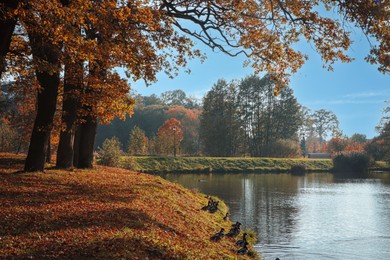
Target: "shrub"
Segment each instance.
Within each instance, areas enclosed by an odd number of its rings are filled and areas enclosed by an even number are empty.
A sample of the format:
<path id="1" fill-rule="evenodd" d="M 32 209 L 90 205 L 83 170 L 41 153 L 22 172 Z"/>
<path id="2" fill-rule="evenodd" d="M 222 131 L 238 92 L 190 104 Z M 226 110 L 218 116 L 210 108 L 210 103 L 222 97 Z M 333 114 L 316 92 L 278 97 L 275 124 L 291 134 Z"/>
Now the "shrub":
<path id="1" fill-rule="evenodd" d="M 112 137 L 114 138 L 107 139 L 103 142 L 102 147 L 103 148 L 99 148 L 100 159 L 99 162 L 100 164 L 108 166 L 118 166 L 120 157 L 121 155 L 121 144 L 118 138 L 116 137 Z"/>
<path id="2" fill-rule="evenodd" d="M 369 156 L 364 152 L 343 152 L 339 153 L 333 157 L 333 163 L 334 169 L 336 172 L 343 173 L 349 173 L 360 174 L 365 173 L 368 171 L 369 161 Z"/>
<path id="3" fill-rule="evenodd" d="M 270 153 L 269 155 L 270 157 L 281 158 L 292 158 L 299 157 L 301 152 L 300 153 L 300 148 L 296 141 L 289 139 L 278 139 L 272 146 L 270 149 Z"/>
<path id="4" fill-rule="evenodd" d="M 137 126 L 135 126 L 131 131 L 130 133 L 128 150 L 128 154 L 131 155 L 144 155 L 146 154 L 148 139 L 145 134 L 145 133 L 142 129 Z"/>
<path id="5" fill-rule="evenodd" d="M 125 158 L 122 163 L 122 168 L 133 171 L 136 171 L 138 168 L 138 166 L 135 158 L 130 156 L 129 156 Z"/>
<path id="6" fill-rule="evenodd" d="M 15 130 L 9 125 L 0 121 L 0 151 L 3 152 L 13 152 L 17 150 L 16 148 L 16 144 L 20 143 L 18 136 Z"/>

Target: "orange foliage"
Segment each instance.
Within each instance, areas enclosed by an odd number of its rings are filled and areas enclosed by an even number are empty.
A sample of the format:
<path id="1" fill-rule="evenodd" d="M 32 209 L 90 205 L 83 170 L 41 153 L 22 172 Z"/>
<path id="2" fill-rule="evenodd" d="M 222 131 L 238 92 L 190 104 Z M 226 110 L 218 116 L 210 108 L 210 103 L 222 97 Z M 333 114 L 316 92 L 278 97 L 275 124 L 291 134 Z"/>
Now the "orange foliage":
<path id="1" fill-rule="evenodd" d="M 345 147 L 345 151 L 352 152 L 363 152 L 365 151 L 364 146 L 364 144 L 352 142 L 348 142 L 347 146 Z"/>
<path id="2" fill-rule="evenodd" d="M 208 46 L 233 56 L 244 53 L 248 59 L 245 65 L 250 65 L 258 72 L 268 71 L 279 81 L 280 85 L 286 84 L 288 74 L 296 72 L 308 57 L 294 48 L 298 40 L 303 39 L 311 42 L 328 68 L 332 70 L 332 65 L 337 61 L 347 62 L 352 60 L 346 53 L 351 44 L 349 26 L 343 26 L 345 22 L 350 22 L 360 27 L 367 35 L 376 39 L 380 45 L 373 47 L 367 61 L 380 64 L 381 71 L 388 71 L 388 56 L 389 44 L 388 15 L 389 1 L 304 1 L 300 0 L 284 1 L 227 1 L 222 0 L 212 1 L 152 1 L 148 0 L 126 1 L 109 0 L 105 1 L 75 0 L 66 5 L 61 4 L 69 1 L 38 1 L 23 1 L 14 12 L 2 14 L 12 16 L 17 15 L 21 25 L 29 28 L 30 33 L 37 33 L 67 51 L 61 55 L 62 64 L 68 58 L 73 61 L 82 60 L 86 62 L 104 61 L 109 66 L 108 70 L 117 67 L 125 68 L 127 75 L 135 80 L 142 79 L 149 83 L 156 80 L 156 72 L 163 71 L 173 78 L 179 72 L 179 68 L 187 65 L 187 60 L 196 57 L 202 57 L 201 51 L 194 49 L 193 37 L 198 39 Z M 318 6 L 323 6 L 328 11 L 338 12 L 343 19 L 343 23 L 327 17 L 326 11 L 318 12 Z M 35 62 L 37 70 L 47 69 L 56 70 L 61 68 L 47 68 L 48 64 L 44 62 Z M 19 44 L 28 37 L 19 37 Z M 125 93 L 118 90 L 118 98 Z M 115 86 L 107 85 L 108 89 Z"/>
<path id="3" fill-rule="evenodd" d="M 175 136 L 176 140 L 177 138 L 176 142 L 180 143 L 183 139 L 182 124 L 180 121 L 175 118 L 171 118 L 171 119 L 165 121 L 163 125 L 158 129 L 158 135 L 161 136 Z"/>
<path id="4" fill-rule="evenodd" d="M 176 106 L 178 107 L 173 107 L 168 109 L 167 113 L 168 117 L 176 118 L 179 119 L 182 124 L 183 130 L 188 137 L 186 138 L 194 138 L 196 134 L 197 135 L 198 131 L 197 129 L 199 126 L 199 117 L 201 113 L 202 112 L 198 109 L 189 109 L 185 108 L 182 106 Z"/>
<path id="5" fill-rule="evenodd" d="M 334 137 L 328 142 L 327 147 L 327 152 L 331 154 L 340 153 L 338 152 L 344 151 L 345 148 L 347 144 L 346 140 L 339 137 Z"/>
<path id="6" fill-rule="evenodd" d="M 333 154 L 335 154 L 341 152 L 363 152 L 364 150 L 364 144 L 355 142 L 350 139 L 346 138 L 336 137 L 334 137 L 328 142 L 327 147 L 327 152 Z"/>
<path id="7" fill-rule="evenodd" d="M 179 151 L 181 141 L 183 140 L 184 134 L 183 136 L 182 126 L 181 122 L 175 118 L 171 118 L 171 119 L 165 121 L 163 125 L 158 129 L 157 144 L 155 144 L 158 148 L 157 147 L 157 152 L 161 154 L 171 154 L 173 149 L 176 153 L 176 151 Z"/>

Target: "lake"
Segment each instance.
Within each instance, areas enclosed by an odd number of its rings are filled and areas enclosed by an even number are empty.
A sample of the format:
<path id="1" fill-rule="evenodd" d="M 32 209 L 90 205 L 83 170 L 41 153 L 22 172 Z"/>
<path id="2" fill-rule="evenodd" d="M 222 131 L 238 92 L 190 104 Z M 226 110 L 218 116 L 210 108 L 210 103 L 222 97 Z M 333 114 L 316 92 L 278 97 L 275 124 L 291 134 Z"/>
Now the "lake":
<path id="1" fill-rule="evenodd" d="M 195 174 L 166 174 L 161 176 L 167 179 L 180 184 L 189 189 L 195 189 L 206 194 L 217 196 L 229 206 L 232 221 L 240 221 L 244 226 L 256 231 L 259 237 L 255 249 L 261 253 L 264 259 L 309 259 L 390 259 L 390 173 L 374 173 L 365 179 L 349 179 L 337 178 L 333 175 L 328 173 L 316 173 L 303 176 L 293 176 L 289 174 L 213 174 L 209 175 Z"/>

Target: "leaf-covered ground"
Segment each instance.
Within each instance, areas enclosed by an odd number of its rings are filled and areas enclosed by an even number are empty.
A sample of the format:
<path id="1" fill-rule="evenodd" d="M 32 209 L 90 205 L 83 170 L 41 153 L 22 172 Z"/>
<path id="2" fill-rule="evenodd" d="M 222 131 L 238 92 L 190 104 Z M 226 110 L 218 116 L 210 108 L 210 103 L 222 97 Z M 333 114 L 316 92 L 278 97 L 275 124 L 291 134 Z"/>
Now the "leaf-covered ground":
<path id="1" fill-rule="evenodd" d="M 24 157 L 7 154 L 0 154 L 0 258 L 21 258 L 35 259 L 50 258 L 85 259 L 178 259 L 245 259 L 249 256 L 241 256 L 236 253 L 238 248 L 234 245 L 235 240 L 226 238 L 219 242 L 211 242 L 209 237 L 223 227 L 228 231 L 232 222 L 222 220 L 228 208 L 223 204 L 220 210 L 213 214 L 200 210 L 208 201 L 205 196 L 154 176 L 109 167 L 97 167 L 93 170 L 77 170 L 71 171 L 47 170 L 43 173 L 23 173 L 17 171 L 22 169 Z"/>

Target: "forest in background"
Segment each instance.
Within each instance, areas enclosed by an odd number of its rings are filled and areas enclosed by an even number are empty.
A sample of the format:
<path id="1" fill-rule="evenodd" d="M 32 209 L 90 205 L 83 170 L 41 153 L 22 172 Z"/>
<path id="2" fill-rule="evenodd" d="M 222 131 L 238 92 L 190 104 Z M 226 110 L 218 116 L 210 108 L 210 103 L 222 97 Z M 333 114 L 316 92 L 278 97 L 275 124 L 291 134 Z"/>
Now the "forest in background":
<path id="1" fill-rule="evenodd" d="M 96 148 L 103 147 L 103 142 L 107 139 L 114 138 L 124 153 L 132 155 L 172 155 L 177 154 L 183 156 L 269 157 L 290 158 L 305 156 L 309 153 L 326 153 L 333 154 L 344 151 L 366 152 L 375 160 L 385 160 L 389 158 L 389 123 L 388 119 L 389 107 L 384 111 L 383 119 L 378 125 L 378 136 L 369 141 L 365 135 L 357 133 L 349 137 L 344 135 L 339 128 L 339 123 L 336 115 L 331 111 L 323 109 L 312 111 L 298 103 L 291 88 L 286 85 L 279 94 L 275 93 L 275 85 L 268 75 L 261 78 L 252 74 L 245 78 L 228 82 L 222 79 L 217 81 L 201 102 L 195 98 L 187 96 L 183 90 L 166 91 L 159 96 L 155 95 L 148 96 L 134 95 L 136 103 L 132 117 L 127 116 L 124 121 L 117 118 L 108 125 L 100 124 L 97 131 Z"/>
<path id="2" fill-rule="evenodd" d="M 167 91 L 159 95 L 143 96 L 135 93 L 131 96 L 136 102 L 132 116 L 127 115 L 125 119 L 114 118 L 110 124 L 99 124 L 96 138 L 95 151 L 99 152 L 107 141 L 106 146 L 115 145 L 120 148 L 122 154 L 137 155 L 223 156 L 230 157 L 268 157 L 293 158 L 305 156 L 309 153 L 326 153 L 333 154 L 344 151 L 366 152 L 375 160 L 389 160 L 390 154 L 389 105 L 385 110 L 382 119 L 377 128 L 379 135 L 369 141 L 365 135 L 357 133 L 349 137 L 344 135 L 340 129 L 337 117 L 333 112 L 323 109 L 313 111 L 299 104 L 291 88 L 286 86 L 277 94 L 274 89 L 275 85 L 268 75 L 262 77 L 251 75 L 244 78 L 228 82 L 222 79 L 216 82 L 202 100 L 189 96 L 182 90 Z M 18 98 L 25 98 L 26 94 L 13 91 L 16 86 L 10 83 L 2 85 L 2 94 L 0 104 L 2 115 L 0 127 L 0 152 L 27 152 L 35 113 L 34 104 L 30 102 L 23 103 Z M 57 111 L 54 129 L 51 134 L 48 161 L 58 147 L 60 128 L 60 110 Z"/>

